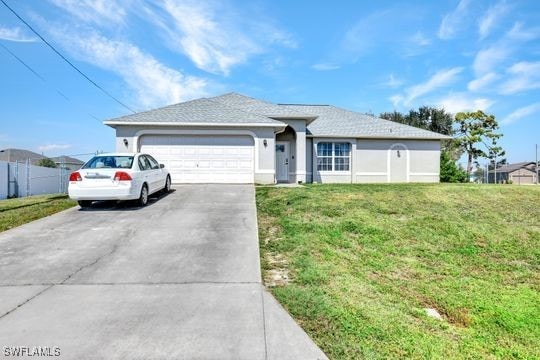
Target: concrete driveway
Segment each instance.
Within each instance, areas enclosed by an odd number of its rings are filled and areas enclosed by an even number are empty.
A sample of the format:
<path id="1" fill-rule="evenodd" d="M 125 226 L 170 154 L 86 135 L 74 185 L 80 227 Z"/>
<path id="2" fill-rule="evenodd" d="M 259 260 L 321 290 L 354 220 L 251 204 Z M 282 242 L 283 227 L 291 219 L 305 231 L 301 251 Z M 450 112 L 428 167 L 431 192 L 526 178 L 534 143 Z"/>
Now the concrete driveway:
<path id="1" fill-rule="evenodd" d="M 169 195 L 154 200 L 145 208 L 103 204 L 84 212 L 77 207 L 0 234 L 0 358 L 5 355 L 5 347 L 58 347 L 62 358 L 109 358 L 150 359 L 167 358 L 196 359 L 314 359 L 326 357 L 261 285 L 254 188 L 246 185 L 199 185 L 195 186 L 179 186 Z"/>

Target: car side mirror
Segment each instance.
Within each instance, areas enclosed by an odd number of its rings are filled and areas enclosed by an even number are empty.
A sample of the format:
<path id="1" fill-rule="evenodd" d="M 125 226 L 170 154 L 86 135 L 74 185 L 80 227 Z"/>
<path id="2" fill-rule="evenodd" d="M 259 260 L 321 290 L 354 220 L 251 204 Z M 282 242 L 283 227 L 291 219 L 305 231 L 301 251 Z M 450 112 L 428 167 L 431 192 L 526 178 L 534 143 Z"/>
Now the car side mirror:
<path id="1" fill-rule="evenodd" d="M 164 164 L 160 164 L 160 166 L 159 164 L 160 168 L 164 168 L 165 167 Z"/>

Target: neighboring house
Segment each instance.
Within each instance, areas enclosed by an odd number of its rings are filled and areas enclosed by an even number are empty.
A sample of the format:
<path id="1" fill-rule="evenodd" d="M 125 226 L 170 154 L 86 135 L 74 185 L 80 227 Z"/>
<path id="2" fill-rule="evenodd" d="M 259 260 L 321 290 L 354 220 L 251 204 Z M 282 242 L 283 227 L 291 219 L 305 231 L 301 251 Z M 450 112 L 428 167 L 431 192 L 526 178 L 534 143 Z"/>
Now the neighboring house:
<path id="1" fill-rule="evenodd" d="M 22 162 L 26 163 L 29 158 L 31 165 L 37 165 L 40 160 L 48 158 L 45 156 L 28 150 L 20 149 L 10 148 L 6 149 L 0 150 L 0 161 L 15 162 Z"/>
<path id="2" fill-rule="evenodd" d="M 175 183 L 254 183 L 269 184 L 278 182 L 293 183 L 313 182 L 330 183 L 407 182 L 439 182 L 440 141 L 451 137 L 328 105 L 274 104 L 234 93 L 224 95 L 211 98 L 203 98 L 105 121 L 103 123 L 116 129 L 116 151 L 139 151 L 151 154 L 168 168 Z"/>
<path id="3" fill-rule="evenodd" d="M 38 165 L 41 160 L 49 158 L 43 155 L 28 150 L 20 149 L 10 148 L 6 149 L 0 150 L 0 161 L 26 163 L 27 159 L 29 159 L 31 165 Z M 71 170 L 76 170 L 80 168 L 84 163 L 84 162 L 78 159 L 63 155 L 62 156 L 54 157 L 50 158 L 59 168 L 63 165 L 64 169 Z"/>
<path id="4" fill-rule="evenodd" d="M 488 183 L 498 183 L 512 181 L 513 184 L 537 184 L 537 171 L 536 167 L 535 162 L 521 162 L 519 163 L 509 164 L 503 165 L 496 170 L 490 170 L 488 173 Z"/>
<path id="5" fill-rule="evenodd" d="M 57 157 L 52 157 L 51 160 L 53 160 L 57 166 L 59 168 L 63 168 L 69 170 L 77 170 L 81 168 L 84 163 L 84 162 L 78 159 L 72 157 L 66 156 L 59 156 Z"/>

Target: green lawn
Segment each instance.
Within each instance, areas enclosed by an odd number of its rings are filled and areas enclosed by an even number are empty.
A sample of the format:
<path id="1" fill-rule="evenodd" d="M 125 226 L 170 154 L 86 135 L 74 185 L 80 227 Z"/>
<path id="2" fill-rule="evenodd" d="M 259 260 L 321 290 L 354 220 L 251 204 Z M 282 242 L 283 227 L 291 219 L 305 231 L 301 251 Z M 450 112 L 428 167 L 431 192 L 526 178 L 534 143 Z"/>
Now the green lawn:
<path id="1" fill-rule="evenodd" d="M 310 185 L 300 188 L 257 187 L 257 200 L 261 257 L 265 281 L 274 295 L 331 359 L 385 358 L 470 358 L 540 358 L 540 187 L 503 185 L 401 184 L 397 185 Z M 426 316 L 425 308 L 434 308 L 442 315 L 443 321 Z M 289 280 L 273 281 L 280 276 L 288 276 Z"/>
<path id="2" fill-rule="evenodd" d="M 76 202 L 69 199 L 66 195 L 55 194 L 51 195 L 31 196 L 31 197 L 0 200 L 0 232 L 10 229 L 43 217 L 48 216 L 76 205 Z"/>

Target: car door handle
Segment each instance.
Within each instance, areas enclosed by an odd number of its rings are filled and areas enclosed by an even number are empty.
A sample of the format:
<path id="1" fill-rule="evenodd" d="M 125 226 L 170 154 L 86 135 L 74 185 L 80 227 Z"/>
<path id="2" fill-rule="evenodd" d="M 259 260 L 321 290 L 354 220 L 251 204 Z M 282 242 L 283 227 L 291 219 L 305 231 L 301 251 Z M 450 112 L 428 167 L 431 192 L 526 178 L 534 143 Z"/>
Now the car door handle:
<path id="1" fill-rule="evenodd" d="M 288 159 L 285 159 L 285 165 L 288 165 L 289 163 Z"/>

